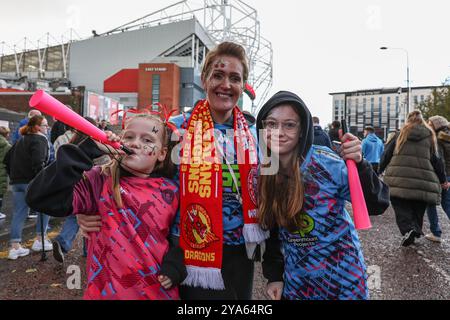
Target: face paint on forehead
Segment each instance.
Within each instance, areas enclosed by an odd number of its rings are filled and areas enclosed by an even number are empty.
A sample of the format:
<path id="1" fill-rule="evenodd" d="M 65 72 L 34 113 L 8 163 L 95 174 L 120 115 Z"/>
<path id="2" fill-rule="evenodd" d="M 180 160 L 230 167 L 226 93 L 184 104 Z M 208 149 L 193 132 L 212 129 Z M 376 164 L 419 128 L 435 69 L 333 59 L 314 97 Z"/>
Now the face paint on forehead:
<path id="1" fill-rule="evenodd" d="M 229 61 L 225 60 L 223 59 L 225 58 L 219 58 L 216 62 L 214 66 L 215 68 L 222 69 L 229 65 L 230 63 Z"/>

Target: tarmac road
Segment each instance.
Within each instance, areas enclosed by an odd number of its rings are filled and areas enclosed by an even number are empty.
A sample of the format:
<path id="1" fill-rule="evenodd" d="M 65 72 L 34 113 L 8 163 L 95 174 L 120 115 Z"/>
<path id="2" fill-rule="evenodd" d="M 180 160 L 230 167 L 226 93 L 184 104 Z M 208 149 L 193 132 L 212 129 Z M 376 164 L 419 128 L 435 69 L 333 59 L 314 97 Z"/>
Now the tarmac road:
<path id="1" fill-rule="evenodd" d="M 432 299 L 440 300 L 450 299 L 450 222 L 439 207 L 439 216 L 443 233 L 444 242 L 440 244 L 433 243 L 423 238 L 418 240 L 416 244 L 406 248 L 400 246 L 401 237 L 397 228 L 393 211 L 389 209 L 381 216 L 371 217 L 373 228 L 359 233 L 363 248 L 369 275 L 369 283 L 371 299 L 380 300 L 425 300 Z M 83 293 L 82 289 L 86 280 L 85 271 L 85 259 L 81 257 L 81 237 L 78 236 L 74 244 L 74 248 L 66 257 L 66 262 L 62 265 L 56 262 L 49 253 L 49 259 L 45 262 L 40 262 L 40 253 L 35 253 L 15 261 L 9 261 L 5 259 L 7 255 L 7 242 L 0 242 L 0 299 L 81 299 Z M 256 264 L 253 299 L 267 299 L 264 292 L 266 281 L 262 276 L 260 264 Z M 68 289 L 67 283 L 73 273 L 70 268 L 79 268 L 81 276 L 81 288 Z M 425 217 L 424 232 L 428 232 L 428 221 Z"/>

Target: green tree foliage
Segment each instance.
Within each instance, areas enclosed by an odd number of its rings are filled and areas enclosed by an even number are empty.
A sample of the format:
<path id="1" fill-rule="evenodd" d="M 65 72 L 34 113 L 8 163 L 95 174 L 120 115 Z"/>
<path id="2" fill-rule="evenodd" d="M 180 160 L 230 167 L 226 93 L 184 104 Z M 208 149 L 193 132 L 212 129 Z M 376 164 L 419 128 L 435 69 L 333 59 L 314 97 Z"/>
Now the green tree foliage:
<path id="1" fill-rule="evenodd" d="M 437 88 L 433 89 L 431 96 L 427 98 L 424 102 L 421 102 L 418 106 L 418 108 L 422 113 L 426 119 L 433 116 L 438 115 L 442 116 L 449 120 L 450 120 L 450 86 L 447 85 L 441 88 Z"/>

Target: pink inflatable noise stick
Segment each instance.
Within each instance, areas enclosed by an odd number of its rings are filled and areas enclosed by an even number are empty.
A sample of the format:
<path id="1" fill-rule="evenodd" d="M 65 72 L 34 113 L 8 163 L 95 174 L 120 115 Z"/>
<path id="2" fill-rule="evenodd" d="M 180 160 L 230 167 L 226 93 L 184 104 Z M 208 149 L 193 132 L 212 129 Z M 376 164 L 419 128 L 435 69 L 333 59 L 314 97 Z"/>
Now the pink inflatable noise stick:
<path id="1" fill-rule="evenodd" d="M 105 132 L 95 126 L 72 110 L 67 107 L 59 101 L 42 90 L 38 90 L 31 98 L 29 102 L 30 107 L 40 110 L 43 113 L 52 116 L 56 119 L 102 143 L 112 146 L 113 148 L 122 150 L 129 155 L 133 152 L 118 142 L 109 141 Z"/>
<path id="2" fill-rule="evenodd" d="M 348 179 L 354 220 L 355 226 L 357 230 L 363 230 L 368 229 L 372 227 L 369 216 L 361 185 L 360 180 L 355 161 L 353 160 L 347 160 L 346 162 L 348 174 Z M 347 133 L 347 126 L 345 120 L 341 120 L 343 134 Z"/>

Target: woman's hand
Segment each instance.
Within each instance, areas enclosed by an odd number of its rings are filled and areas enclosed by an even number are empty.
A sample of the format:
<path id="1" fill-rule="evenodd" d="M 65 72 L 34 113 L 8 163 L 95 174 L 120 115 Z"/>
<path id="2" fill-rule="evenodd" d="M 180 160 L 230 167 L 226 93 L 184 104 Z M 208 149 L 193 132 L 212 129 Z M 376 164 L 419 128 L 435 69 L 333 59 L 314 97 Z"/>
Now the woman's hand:
<path id="1" fill-rule="evenodd" d="M 346 160 L 353 160 L 357 163 L 361 162 L 363 158 L 362 154 L 362 150 L 361 141 L 355 136 L 349 133 L 347 133 L 341 137 L 341 150 L 340 154 L 343 159 Z"/>
<path id="2" fill-rule="evenodd" d="M 281 281 L 277 282 L 272 282 L 268 283 L 266 288 L 266 292 L 271 300 L 281 300 L 281 296 L 283 291 L 284 283 Z"/>
<path id="3" fill-rule="evenodd" d="M 81 232 L 82 235 L 87 238 L 89 237 L 88 233 L 93 232 L 99 232 L 102 225 L 101 218 L 101 216 L 96 214 L 92 215 L 90 215 L 78 214 L 77 216 L 76 214 L 77 221 L 80 228 Z"/>
<path id="4" fill-rule="evenodd" d="M 166 290 L 171 288 L 173 284 L 171 279 L 168 277 L 164 275 L 159 275 L 158 278 L 158 280 L 163 288 L 166 289 Z"/>

